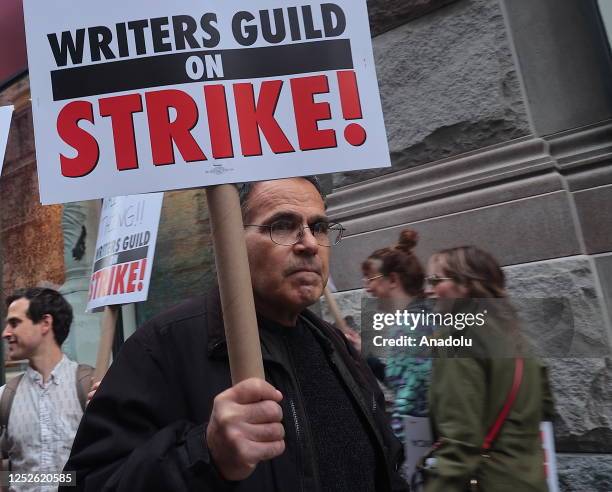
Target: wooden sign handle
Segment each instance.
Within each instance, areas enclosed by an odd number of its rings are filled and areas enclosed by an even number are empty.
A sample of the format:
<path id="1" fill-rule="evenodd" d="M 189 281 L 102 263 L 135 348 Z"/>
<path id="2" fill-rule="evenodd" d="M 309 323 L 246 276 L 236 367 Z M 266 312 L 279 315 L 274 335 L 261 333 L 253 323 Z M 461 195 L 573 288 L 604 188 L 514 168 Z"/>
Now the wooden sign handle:
<path id="1" fill-rule="evenodd" d="M 337 304 L 332 294 L 327 286 L 324 289 L 324 296 L 327 302 L 330 311 L 335 321 L 336 327 L 344 333 L 348 333 L 352 330 L 348 325 L 343 317 Z"/>
<path id="2" fill-rule="evenodd" d="M 217 271 L 228 350 L 231 374 L 233 384 L 252 377 L 265 379 L 256 314 L 254 304 L 250 272 L 244 234 L 244 229 L 240 207 L 238 192 L 233 184 L 206 187 L 206 194 L 211 224 Z"/>
<path id="3" fill-rule="evenodd" d="M 97 356 L 96 365 L 93 377 L 94 382 L 100 381 L 104 376 L 109 367 L 116 327 L 118 315 L 119 306 L 105 306 L 101 324 L 101 333 Z"/>

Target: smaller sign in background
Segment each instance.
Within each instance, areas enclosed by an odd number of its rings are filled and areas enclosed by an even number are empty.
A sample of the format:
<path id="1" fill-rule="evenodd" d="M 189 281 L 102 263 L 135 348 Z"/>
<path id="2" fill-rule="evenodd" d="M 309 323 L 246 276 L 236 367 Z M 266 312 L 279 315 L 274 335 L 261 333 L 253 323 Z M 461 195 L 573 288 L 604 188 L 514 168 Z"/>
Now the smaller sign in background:
<path id="1" fill-rule="evenodd" d="M 1 174 L 7 145 L 11 122 L 13 110 L 13 106 L 5 106 L 0 108 L 0 176 Z"/>
<path id="2" fill-rule="evenodd" d="M 100 220 L 96 250 L 90 283 L 87 310 L 91 311 L 104 306 L 139 302 L 147 300 L 163 197 L 163 193 L 153 193 L 109 198 L 104 200 Z"/>

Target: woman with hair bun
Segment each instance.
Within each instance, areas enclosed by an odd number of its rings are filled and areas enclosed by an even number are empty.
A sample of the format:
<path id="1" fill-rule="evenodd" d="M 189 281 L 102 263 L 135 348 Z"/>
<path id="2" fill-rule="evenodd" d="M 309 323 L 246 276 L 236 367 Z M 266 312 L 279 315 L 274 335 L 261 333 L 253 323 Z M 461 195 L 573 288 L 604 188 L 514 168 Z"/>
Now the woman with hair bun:
<path id="1" fill-rule="evenodd" d="M 471 337 L 490 351 L 476 355 L 465 352 L 434 359 L 430 392 L 430 417 L 436 443 L 425 462 L 425 492 L 464 492 L 469 489 L 484 492 L 544 492 L 548 490 L 544 472 L 542 447 L 540 439 L 540 422 L 552 419 L 553 407 L 545 369 L 537 359 L 523 357 L 516 351 L 497 357 L 493 355 L 500 347 L 515 350 L 520 339 L 518 319 L 506 295 L 504 273 L 491 255 L 473 246 L 444 249 L 433 255 L 428 262 L 429 293 L 454 314 L 465 314 L 470 309 L 486 307 L 486 321 L 481 328 L 465 328 L 458 334 Z M 450 328 L 453 336 L 458 335 Z"/>
<path id="2" fill-rule="evenodd" d="M 380 304 L 385 311 L 402 311 L 421 313 L 429 312 L 424 293 L 424 269 L 413 251 L 418 241 L 417 231 L 406 229 L 401 232 L 398 243 L 393 246 L 377 250 L 370 255 L 362 264 L 362 271 L 364 275 L 364 282 L 367 292 L 379 299 Z M 384 367 L 384 383 L 394 394 L 392 413 L 392 426 L 395 433 L 403 443 L 403 417 L 411 415 L 420 417 L 427 416 L 427 396 L 432 360 L 415 357 L 400 346 L 389 350 Z M 394 338 L 404 335 L 420 337 L 431 333 L 431 328 L 418 323 L 417 326 L 396 326 L 385 329 L 387 338 Z M 371 358 L 369 364 L 374 365 Z"/>

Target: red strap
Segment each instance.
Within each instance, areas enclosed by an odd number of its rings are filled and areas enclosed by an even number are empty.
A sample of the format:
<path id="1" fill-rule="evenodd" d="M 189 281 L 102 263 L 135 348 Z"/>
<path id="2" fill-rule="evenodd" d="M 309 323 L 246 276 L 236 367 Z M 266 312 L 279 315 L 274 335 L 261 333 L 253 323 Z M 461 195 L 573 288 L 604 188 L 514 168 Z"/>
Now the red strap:
<path id="1" fill-rule="evenodd" d="M 488 450 L 490 449 L 509 413 L 513 405 L 519 390 L 523 376 L 524 360 L 521 358 L 515 358 L 515 367 L 513 384 L 503 408 L 488 433 L 482 446 L 482 450 Z"/>

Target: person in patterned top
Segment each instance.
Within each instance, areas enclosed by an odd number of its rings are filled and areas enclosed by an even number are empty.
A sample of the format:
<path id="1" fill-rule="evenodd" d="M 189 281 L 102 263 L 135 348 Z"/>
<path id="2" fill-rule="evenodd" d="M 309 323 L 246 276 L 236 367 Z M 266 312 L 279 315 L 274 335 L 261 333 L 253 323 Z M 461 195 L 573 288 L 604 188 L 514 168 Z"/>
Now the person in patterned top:
<path id="1" fill-rule="evenodd" d="M 389 312 L 399 310 L 417 313 L 426 313 L 431 310 L 424 294 L 424 269 L 413 251 L 418 241 L 418 234 L 414 230 L 406 229 L 401 232 L 397 245 L 374 251 L 361 265 L 367 292 L 379 299 L 381 309 Z M 415 357 L 413 352 L 408 353 L 400 348 L 391 348 L 385 356 L 384 369 L 384 384 L 393 392 L 392 413 L 392 425 L 394 433 L 404 442 L 403 418 L 407 416 L 425 417 L 428 413 L 428 392 L 431 369 L 431 359 Z M 418 338 L 431 335 L 432 327 L 417 322 L 416 326 L 401 325 L 390 328 L 390 338 L 396 338 L 402 335 L 409 335 Z"/>

